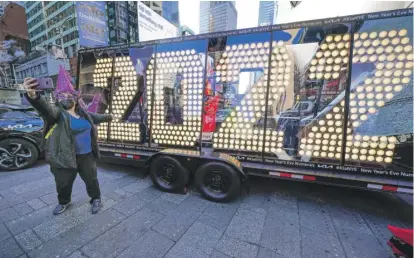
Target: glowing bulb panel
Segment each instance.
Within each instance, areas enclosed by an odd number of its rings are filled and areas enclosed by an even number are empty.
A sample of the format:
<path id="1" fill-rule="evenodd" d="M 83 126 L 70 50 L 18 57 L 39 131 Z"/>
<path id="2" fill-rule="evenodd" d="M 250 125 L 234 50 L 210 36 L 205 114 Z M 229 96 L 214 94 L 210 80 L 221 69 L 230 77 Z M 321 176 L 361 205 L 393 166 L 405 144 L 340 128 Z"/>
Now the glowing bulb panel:
<path id="1" fill-rule="evenodd" d="M 395 28 L 385 29 L 379 28 L 375 31 L 363 28 L 354 35 L 353 64 L 353 70 L 363 65 L 372 67 L 371 71 L 357 83 L 352 84 L 350 95 L 349 111 L 345 157 L 346 162 L 353 165 L 362 163 L 385 164 L 393 163 L 397 146 L 407 141 L 406 137 L 399 137 L 398 133 L 412 131 L 412 117 L 403 116 L 404 110 L 412 101 L 407 101 L 407 97 L 412 91 L 412 71 L 413 67 L 412 38 L 412 28 L 399 28 L 397 23 Z M 406 123 L 411 119 L 411 126 Z"/>
<path id="2" fill-rule="evenodd" d="M 113 62 L 113 58 L 108 57 L 104 58 L 97 58 L 94 70 L 92 77 L 93 77 L 93 83 L 94 87 L 107 89 L 110 88 L 112 78 Z M 109 123 L 103 123 L 97 126 L 98 134 L 98 140 L 102 140 L 104 141 L 108 140 L 108 133 Z M 92 101 L 92 105 L 95 105 L 94 101 L 98 101 L 100 100 L 95 100 L 95 96 Z M 106 113 L 108 113 L 110 109 L 106 108 Z M 92 110 L 88 109 L 92 112 L 96 112 L 98 110 Z"/>
<path id="3" fill-rule="evenodd" d="M 132 62 L 131 57 L 127 56 L 115 57 L 114 77 L 116 81 L 112 88 L 112 110 L 113 120 L 110 124 L 110 140 L 114 140 L 134 142 L 140 142 L 140 127 L 138 123 L 133 123 L 125 122 L 124 119 L 125 114 L 130 107 L 139 90 L 138 77 Z"/>
<path id="4" fill-rule="evenodd" d="M 153 106 L 150 114 L 152 117 L 152 123 L 151 128 L 153 144 L 158 145 L 194 147 L 199 140 L 201 129 L 203 88 L 204 68 L 203 64 L 205 55 L 199 53 L 200 49 L 191 48 L 191 44 L 186 45 L 174 44 L 167 46 L 162 46 L 157 50 L 156 57 L 156 61 L 150 63 L 150 67 L 147 71 L 148 78 L 155 73 L 153 87 L 147 87 L 148 103 Z M 196 45 L 201 48 L 206 43 L 198 42 L 191 42 Z"/>

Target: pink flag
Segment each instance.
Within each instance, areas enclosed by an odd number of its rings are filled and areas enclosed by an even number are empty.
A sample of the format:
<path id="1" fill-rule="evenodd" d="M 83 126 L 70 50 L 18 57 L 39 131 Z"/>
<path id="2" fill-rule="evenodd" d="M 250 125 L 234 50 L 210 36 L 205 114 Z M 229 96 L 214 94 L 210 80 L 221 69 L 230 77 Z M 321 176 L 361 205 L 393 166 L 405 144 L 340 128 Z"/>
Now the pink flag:
<path id="1" fill-rule="evenodd" d="M 89 112 L 96 113 L 98 110 L 101 99 L 101 97 L 102 93 L 98 93 L 96 94 L 95 94 L 92 101 L 89 105 L 87 109 Z"/>
<path id="2" fill-rule="evenodd" d="M 55 89 L 55 96 L 57 96 L 62 93 L 69 93 L 76 94 L 76 92 L 71 82 L 69 75 L 63 66 L 60 66 L 57 80 L 57 85 Z"/>

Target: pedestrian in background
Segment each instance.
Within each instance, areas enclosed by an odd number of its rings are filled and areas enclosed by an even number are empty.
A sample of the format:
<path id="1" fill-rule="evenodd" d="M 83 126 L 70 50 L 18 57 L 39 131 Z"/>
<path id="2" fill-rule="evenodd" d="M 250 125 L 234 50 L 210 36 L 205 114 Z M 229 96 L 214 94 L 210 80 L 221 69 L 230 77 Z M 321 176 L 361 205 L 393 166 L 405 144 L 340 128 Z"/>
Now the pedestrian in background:
<path id="1" fill-rule="evenodd" d="M 24 86 L 26 90 L 27 99 L 38 112 L 44 121 L 44 136 L 45 158 L 50 165 L 53 174 L 55 179 L 59 203 L 54 210 L 52 214 L 57 215 L 65 211 L 68 206 L 71 202 L 71 196 L 73 184 L 78 172 L 86 185 L 87 192 L 90 198 L 91 210 L 93 214 L 97 213 L 102 207 L 101 195 L 97 175 L 96 159 L 99 158 L 96 127 L 99 123 L 111 121 L 112 116 L 107 114 L 98 114 L 90 113 L 82 109 L 78 103 L 78 96 L 71 86 L 67 90 L 58 92 L 55 97 L 59 101 L 55 104 L 49 102 L 35 90 L 38 85 L 37 79 L 27 78 L 24 81 Z"/>

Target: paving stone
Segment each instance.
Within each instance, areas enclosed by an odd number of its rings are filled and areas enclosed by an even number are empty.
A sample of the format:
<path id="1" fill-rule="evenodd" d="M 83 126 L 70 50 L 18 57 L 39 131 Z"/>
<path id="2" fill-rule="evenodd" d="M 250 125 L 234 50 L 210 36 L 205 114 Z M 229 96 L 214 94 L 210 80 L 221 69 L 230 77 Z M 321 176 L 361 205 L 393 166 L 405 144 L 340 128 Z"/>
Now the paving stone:
<path id="1" fill-rule="evenodd" d="M 19 215 L 13 208 L 9 207 L 9 208 L 4 209 L 0 211 L 0 218 L 3 222 L 7 222 L 11 220 L 17 219 L 19 216 Z"/>
<path id="2" fill-rule="evenodd" d="M 234 201 L 230 203 L 218 203 L 210 202 L 207 207 L 204 211 L 202 215 L 197 219 L 197 221 L 205 224 L 220 229 L 226 228 L 235 214 L 237 210 L 240 206 L 240 201 Z"/>
<path id="3" fill-rule="evenodd" d="M 276 221 L 282 221 L 291 225 L 294 225 L 299 227 L 299 217 L 298 210 L 287 206 L 275 205 L 274 205 L 269 208 L 268 213 L 268 219 L 272 219 Z"/>
<path id="4" fill-rule="evenodd" d="M 35 227 L 34 230 L 39 237 L 44 241 L 46 241 L 61 234 L 66 231 L 80 224 L 93 216 L 90 210 L 91 206 L 88 202 L 77 207 L 68 210 L 58 216 L 56 216 L 51 220 L 45 222 Z M 113 200 L 103 197 L 103 201 L 104 205 L 102 211 L 110 208 L 116 204 Z"/>
<path id="5" fill-rule="evenodd" d="M 24 194 L 16 195 L 11 196 L 7 198 L 7 201 L 9 205 L 13 206 L 21 203 L 26 202 L 29 200 L 36 198 L 55 192 L 56 190 L 55 186 L 51 185 L 50 185 L 43 187 L 32 190 L 33 191 L 25 192 Z"/>
<path id="6" fill-rule="evenodd" d="M 118 256 L 116 257 L 123 257 L 127 258 L 132 257 L 138 257 L 153 258 L 164 257 L 168 250 L 174 245 L 173 241 L 158 233 L 152 230 L 149 230 L 142 236 L 136 241 L 136 243 L 129 247 Z"/>
<path id="7" fill-rule="evenodd" d="M 308 257 L 317 258 L 328 257 L 326 258 L 335 257 L 346 257 L 346 256 L 339 240 L 336 234 L 335 235 L 329 234 L 325 234 L 304 228 L 301 229 L 302 243 L 302 257 Z"/>
<path id="8" fill-rule="evenodd" d="M 66 258 L 86 258 L 88 257 L 84 255 L 79 251 L 77 251 L 73 253 L 69 256 Z"/>
<path id="9" fill-rule="evenodd" d="M 152 185 L 152 183 L 150 179 L 144 178 L 146 179 L 141 179 L 136 182 L 129 185 L 123 188 L 123 190 L 124 190 L 131 193 L 135 194 L 146 188 L 147 188 Z"/>
<path id="10" fill-rule="evenodd" d="M 138 195 L 132 195 L 132 196 L 126 199 L 114 206 L 114 210 L 115 209 L 123 214 L 127 216 L 129 216 L 135 213 L 144 207 L 145 203 L 145 202 L 140 199 Z"/>
<path id="11" fill-rule="evenodd" d="M 329 211 L 321 202 L 313 200 L 308 199 L 300 198 L 297 203 L 298 203 L 298 208 L 300 213 L 310 213 L 312 214 L 329 213 Z"/>
<path id="12" fill-rule="evenodd" d="M 34 181 L 33 181 L 15 186 L 10 188 L 10 192 L 11 191 L 15 194 L 23 194 L 31 191 L 37 189 L 50 185 L 54 184 L 56 182 L 50 177 L 46 177 L 48 178 L 44 178 Z"/>
<path id="13" fill-rule="evenodd" d="M 53 216 L 52 211 L 53 211 L 51 207 L 46 207 L 44 208 L 27 214 L 15 220 L 7 222 L 6 225 L 13 234 L 16 235 L 34 227 L 43 223 L 43 222 L 51 220 Z"/>
<path id="14" fill-rule="evenodd" d="M 260 241 L 260 245 L 266 248 L 288 257 L 301 257 L 300 246 L 300 229 L 297 222 L 297 213 L 292 213 L 292 215 L 296 214 L 296 218 L 285 221 L 288 217 L 284 215 L 282 216 L 276 215 L 269 210 L 261 237 Z"/>
<path id="15" fill-rule="evenodd" d="M 224 230 L 228 225 L 230 220 L 229 221 L 223 220 L 218 220 L 206 215 L 202 214 L 197 218 L 196 222 L 203 223 L 201 224 L 207 225 L 220 230 Z"/>
<path id="16" fill-rule="evenodd" d="M 402 221 L 397 221 L 397 220 L 386 217 L 378 217 L 371 214 L 364 214 L 363 217 L 365 222 L 366 222 L 373 233 L 373 234 L 383 246 L 386 250 L 391 250 L 387 244 L 388 240 L 392 237 L 392 233 L 388 230 L 387 226 L 390 225 L 401 227 L 405 227 Z"/>
<path id="17" fill-rule="evenodd" d="M 184 233 L 193 223 L 203 211 L 207 205 L 207 201 L 198 197 L 190 196 L 180 204 L 177 207 L 177 209 L 169 213 L 158 223 L 153 227 L 154 230 L 166 236 L 172 240 L 177 241 Z"/>
<path id="18" fill-rule="evenodd" d="M 38 210 L 46 206 L 48 206 L 38 198 L 31 200 L 26 203 L 35 210 Z"/>
<path id="19" fill-rule="evenodd" d="M 82 252 L 91 257 L 113 257 L 119 254 L 128 247 L 136 244 L 138 238 L 151 228 L 158 221 L 163 218 L 163 215 L 145 208 L 139 211 L 116 226 L 109 230 L 93 241 L 82 248 Z"/>
<path id="20" fill-rule="evenodd" d="M 0 211 L 2 211 L 2 210 L 10 207 L 10 206 L 6 199 L 0 199 Z"/>
<path id="21" fill-rule="evenodd" d="M 121 189 L 118 189 L 112 192 L 107 193 L 104 195 L 118 202 L 123 200 L 133 195 L 132 193 L 128 192 L 125 191 Z"/>
<path id="22" fill-rule="evenodd" d="M 1 241 L 10 237 L 11 235 L 7 228 L 5 227 L 3 223 L 0 223 L 0 241 Z"/>
<path id="23" fill-rule="evenodd" d="M 299 207 L 299 211 L 300 225 L 305 228 L 320 232 L 320 233 L 327 234 L 336 235 L 336 230 L 330 214 L 327 210 L 323 209 L 318 203 L 314 202 L 305 203 L 300 201 Z"/>
<path id="24" fill-rule="evenodd" d="M 112 192 L 121 190 L 125 187 L 141 180 L 138 176 L 134 175 L 127 175 L 125 176 L 120 178 L 114 181 L 109 182 L 101 184 L 101 193 L 105 195 L 106 194 Z"/>
<path id="25" fill-rule="evenodd" d="M 240 207 L 232 219 L 226 231 L 226 235 L 235 238 L 251 243 L 256 243 L 257 245 L 260 241 L 260 237 L 262 233 L 265 220 L 266 214 L 256 212 L 252 210 Z"/>
<path id="26" fill-rule="evenodd" d="M 372 234 L 372 231 L 371 231 L 361 215 L 354 210 L 346 208 L 340 207 L 329 207 L 329 211 L 330 213 L 334 224 L 337 229 L 347 229 L 361 232 L 363 233 Z"/>
<path id="27" fill-rule="evenodd" d="M 13 207 L 16 212 L 21 216 L 34 211 L 35 210 L 26 203 L 22 203 L 20 204 L 19 204 Z"/>
<path id="28" fill-rule="evenodd" d="M 391 257 L 388 250 L 383 247 L 379 242 L 377 238 L 371 234 L 367 234 L 359 231 L 344 229 L 339 229 L 338 232 L 342 245 L 348 258 L 360 258 L 383 257 Z"/>
<path id="29" fill-rule="evenodd" d="M 178 204 L 162 199 L 163 198 L 159 198 L 147 204 L 146 207 L 165 215 L 176 209 L 177 205 Z"/>
<path id="30" fill-rule="evenodd" d="M 256 257 L 256 256 L 258 252 L 258 246 L 251 244 L 241 240 L 237 239 L 224 235 L 221 239 L 216 248 L 219 251 L 223 253 L 232 257 L 245 258 L 243 257 L 247 258 Z"/>
<path id="31" fill-rule="evenodd" d="M 262 208 L 255 207 L 254 205 L 252 206 L 251 204 L 241 203 L 240 208 L 243 209 L 249 210 L 256 213 L 260 213 L 265 215 L 267 214 L 268 206 L 266 209 Z"/>
<path id="32" fill-rule="evenodd" d="M 57 196 L 57 194 L 55 193 L 52 193 L 39 197 L 42 201 L 48 205 L 50 205 L 56 203 L 58 201 Z"/>
<path id="33" fill-rule="evenodd" d="M 238 200 L 228 203 L 218 203 L 210 202 L 204 211 L 203 214 L 211 217 L 217 220 L 221 220 L 229 222 L 236 212 L 237 210 L 240 206 L 240 202 Z"/>
<path id="34" fill-rule="evenodd" d="M 245 207 L 255 208 L 259 209 L 266 210 L 268 209 L 271 203 L 271 198 L 270 196 L 259 191 L 258 193 L 252 193 L 252 192 L 248 195 L 243 197 L 242 201 L 243 203 L 242 205 Z"/>
<path id="35" fill-rule="evenodd" d="M 164 192 L 162 192 L 154 186 L 148 186 L 150 187 L 146 188 L 138 193 L 139 198 L 145 202 L 146 203 L 148 203 L 160 198 L 163 193 Z"/>
<path id="36" fill-rule="evenodd" d="M 260 246 L 259 252 L 257 256 L 257 258 L 281 258 L 286 257 L 281 255 L 275 252 L 265 248 L 261 247 Z"/>
<path id="37" fill-rule="evenodd" d="M 220 230 L 207 225 L 201 223 L 195 222 L 171 249 L 165 257 L 171 258 L 176 257 L 209 257 L 213 253 L 214 249 L 223 233 L 224 229 Z"/>
<path id="38" fill-rule="evenodd" d="M 8 258 L 11 257 L 17 257 L 23 254 L 23 250 L 22 250 L 14 239 L 15 238 L 11 237 L 0 241 L 0 257 Z"/>
<path id="39" fill-rule="evenodd" d="M 109 209 L 95 215 L 90 219 L 69 230 L 64 234 L 50 240 L 29 253 L 30 257 L 37 257 L 41 258 L 46 257 L 65 257 L 76 251 L 80 248 L 105 232 L 109 229 L 118 224 L 126 217 L 114 209 Z"/>
<path id="40" fill-rule="evenodd" d="M 188 192 L 187 194 L 171 193 L 163 192 L 161 196 L 161 199 L 168 201 L 172 203 L 179 204 L 187 198 L 187 197 L 191 195 Z"/>
<path id="41" fill-rule="evenodd" d="M 42 244 L 41 240 L 37 237 L 33 230 L 28 230 L 26 231 L 21 233 L 15 236 L 15 237 L 17 241 L 20 245 L 26 252 Z"/>
<path id="42" fill-rule="evenodd" d="M 210 258 L 229 258 L 231 257 L 227 255 L 220 252 L 216 250 L 214 250 L 212 254 L 211 253 Z"/>
<path id="43" fill-rule="evenodd" d="M 8 189 L 11 187 L 35 181 L 39 179 L 41 179 L 45 177 L 53 177 L 46 167 L 43 167 L 46 169 L 39 170 L 39 169 L 35 171 L 33 170 L 30 172 L 25 171 L 25 172 L 20 173 L 17 171 L 11 172 L 8 176 L 3 173 L 2 171 L 2 175 L 0 179 L 0 189 Z"/>
<path id="44" fill-rule="evenodd" d="M 126 173 L 121 171 L 109 171 L 105 172 L 104 170 L 98 168 L 99 181 L 100 180 L 104 180 L 108 182 L 115 181 L 126 176 L 130 175 L 130 173 Z"/>
<path id="45" fill-rule="evenodd" d="M 272 195 L 271 196 L 271 202 L 274 204 L 281 205 L 287 207 L 289 207 L 295 209 L 297 208 L 297 197 L 285 192 L 277 192 Z"/>

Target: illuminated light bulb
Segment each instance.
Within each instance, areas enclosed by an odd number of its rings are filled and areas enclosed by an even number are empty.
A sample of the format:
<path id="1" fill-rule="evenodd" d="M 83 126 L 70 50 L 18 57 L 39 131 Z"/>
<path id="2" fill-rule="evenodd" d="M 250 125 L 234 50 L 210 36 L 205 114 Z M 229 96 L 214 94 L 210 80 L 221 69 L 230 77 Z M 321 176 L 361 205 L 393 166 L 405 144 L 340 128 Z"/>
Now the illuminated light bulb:
<path id="1" fill-rule="evenodd" d="M 403 87 L 400 85 L 398 85 L 394 87 L 394 90 L 398 92 L 402 90 Z"/>
<path id="2" fill-rule="evenodd" d="M 404 45 L 408 44 L 410 40 L 408 37 L 404 37 L 401 41 L 401 44 Z"/>
<path id="3" fill-rule="evenodd" d="M 405 84 L 409 83 L 410 79 L 411 78 L 405 77 L 407 78 L 404 78 L 400 81 L 404 84 Z M 396 82 L 395 84 L 397 84 Z"/>
<path id="4" fill-rule="evenodd" d="M 398 140 L 394 137 L 389 137 L 388 140 L 390 143 L 396 143 L 397 141 Z"/>
<path id="5" fill-rule="evenodd" d="M 364 32 L 361 34 L 360 35 L 361 40 L 362 39 L 366 39 L 368 37 L 368 33 Z"/>
<path id="6" fill-rule="evenodd" d="M 387 148 L 393 150 L 395 148 L 395 144 L 393 143 L 391 143 L 387 145 Z"/>

